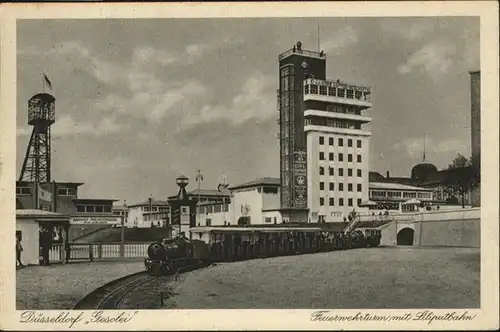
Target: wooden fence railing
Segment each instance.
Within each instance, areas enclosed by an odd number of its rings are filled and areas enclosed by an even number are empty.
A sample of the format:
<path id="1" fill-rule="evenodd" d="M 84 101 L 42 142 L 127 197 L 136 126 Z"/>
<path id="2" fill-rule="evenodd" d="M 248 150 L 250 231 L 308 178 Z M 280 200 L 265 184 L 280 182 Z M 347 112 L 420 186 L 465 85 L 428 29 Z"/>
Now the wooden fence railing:
<path id="1" fill-rule="evenodd" d="M 120 258 L 120 243 L 69 243 L 69 249 L 65 254 L 63 251 L 63 246 L 59 244 L 52 245 L 49 255 L 50 262 L 62 262 L 66 253 L 67 261 L 90 260 L 94 260 L 113 259 Z M 147 256 L 147 249 L 150 243 L 124 243 L 124 253 L 123 258 L 141 258 Z"/>

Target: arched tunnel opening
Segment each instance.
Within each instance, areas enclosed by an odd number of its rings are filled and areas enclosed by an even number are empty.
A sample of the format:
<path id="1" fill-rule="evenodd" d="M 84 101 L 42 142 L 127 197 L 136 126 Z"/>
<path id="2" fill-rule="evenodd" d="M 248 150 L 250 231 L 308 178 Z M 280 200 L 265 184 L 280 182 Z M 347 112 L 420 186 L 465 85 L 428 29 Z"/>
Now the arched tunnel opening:
<path id="1" fill-rule="evenodd" d="M 410 228 L 405 228 L 398 232 L 397 237 L 397 245 L 413 245 L 414 234 L 414 230 Z"/>

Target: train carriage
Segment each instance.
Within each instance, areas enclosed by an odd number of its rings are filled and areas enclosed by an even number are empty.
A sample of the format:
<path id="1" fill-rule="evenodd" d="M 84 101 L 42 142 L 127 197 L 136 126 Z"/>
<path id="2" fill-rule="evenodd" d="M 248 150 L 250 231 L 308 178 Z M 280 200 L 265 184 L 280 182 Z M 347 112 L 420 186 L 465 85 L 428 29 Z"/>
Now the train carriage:
<path id="1" fill-rule="evenodd" d="M 367 229 L 364 233 L 360 230 L 340 231 L 325 230 L 320 227 L 298 227 L 292 226 L 270 227 L 226 227 L 194 227 L 190 229 L 192 241 L 183 236 L 162 240 L 152 244 L 148 249 L 148 256 L 145 260 L 146 270 L 151 274 L 158 275 L 172 273 L 185 266 L 192 265 L 205 266 L 213 262 L 227 262 L 260 258 L 301 254 L 373 246 L 380 245 L 380 230 L 371 230 Z"/>

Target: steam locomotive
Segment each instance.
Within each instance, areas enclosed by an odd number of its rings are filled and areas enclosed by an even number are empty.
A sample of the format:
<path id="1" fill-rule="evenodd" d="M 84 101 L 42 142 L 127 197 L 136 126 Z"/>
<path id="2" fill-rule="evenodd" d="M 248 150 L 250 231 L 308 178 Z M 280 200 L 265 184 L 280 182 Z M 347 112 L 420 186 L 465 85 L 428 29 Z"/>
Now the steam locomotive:
<path id="1" fill-rule="evenodd" d="M 146 257 L 144 262 L 147 272 L 152 275 L 163 275 L 176 272 L 180 268 L 193 265 L 197 266 L 208 265 L 210 262 L 210 255 L 208 245 L 204 242 L 200 240 L 190 240 L 183 236 L 179 236 L 174 238 L 166 238 L 154 243 L 150 244 L 147 251 L 148 257 Z"/>
<path id="2" fill-rule="evenodd" d="M 380 244 L 381 234 L 380 230 L 365 230 L 365 232 L 358 230 L 346 233 L 342 232 L 324 232 L 321 228 L 307 227 L 258 228 L 234 227 L 196 227 L 190 232 L 194 235 L 209 234 L 208 245 L 205 241 L 188 239 L 183 235 L 172 238 L 166 238 L 151 244 L 147 251 L 148 256 L 144 261 L 147 272 L 152 275 L 160 275 L 171 274 L 187 267 L 202 267 L 217 261 L 230 261 L 277 256 L 293 255 L 297 254 L 378 246 Z"/>

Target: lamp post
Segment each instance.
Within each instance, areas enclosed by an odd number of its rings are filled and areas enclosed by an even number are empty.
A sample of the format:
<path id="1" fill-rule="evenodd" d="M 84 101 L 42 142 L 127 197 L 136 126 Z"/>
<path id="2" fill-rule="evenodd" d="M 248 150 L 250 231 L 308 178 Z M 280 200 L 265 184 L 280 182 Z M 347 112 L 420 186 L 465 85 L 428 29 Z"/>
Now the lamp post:
<path id="1" fill-rule="evenodd" d="M 124 200 L 124 202 L 123 209 L 124 207 L 123 215 L 121 219 L 121 232 L 120 251 L 120 257 L 124 258 L 124 249 L 125 235 L 124 228 L 125 220 L 127 217 L 127 212 L 128 210 L 126 200 Z"/>

